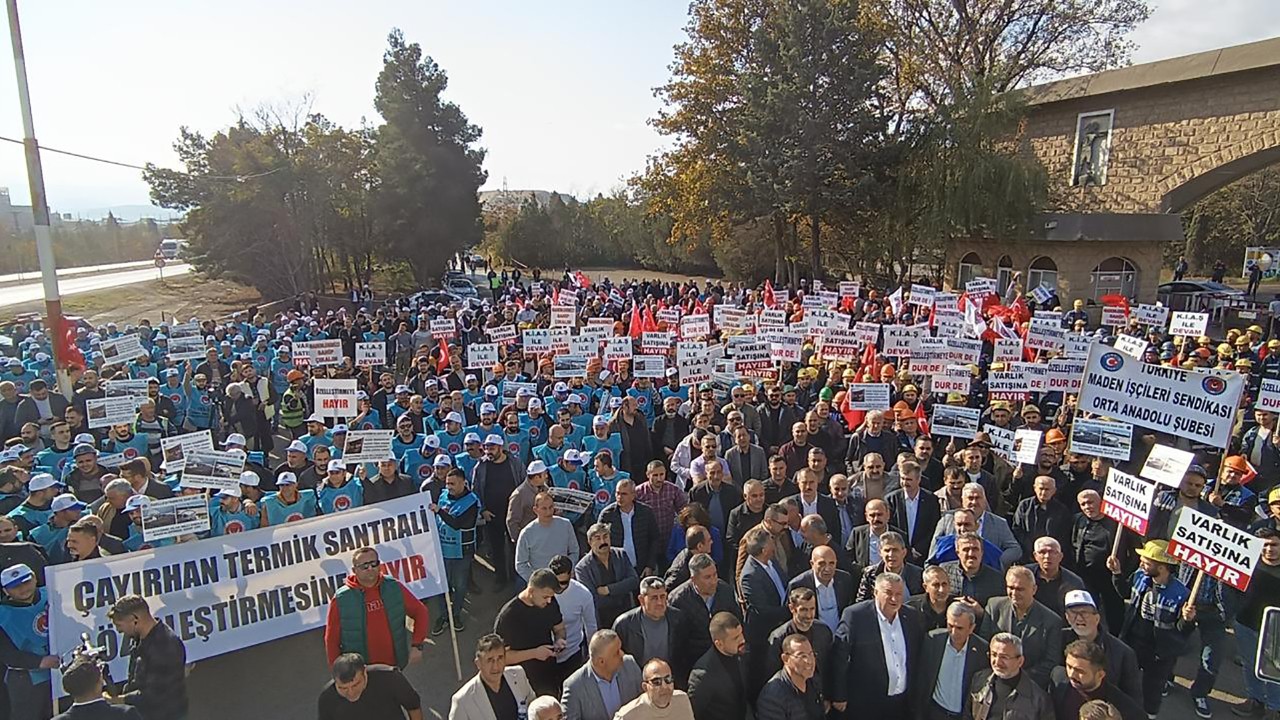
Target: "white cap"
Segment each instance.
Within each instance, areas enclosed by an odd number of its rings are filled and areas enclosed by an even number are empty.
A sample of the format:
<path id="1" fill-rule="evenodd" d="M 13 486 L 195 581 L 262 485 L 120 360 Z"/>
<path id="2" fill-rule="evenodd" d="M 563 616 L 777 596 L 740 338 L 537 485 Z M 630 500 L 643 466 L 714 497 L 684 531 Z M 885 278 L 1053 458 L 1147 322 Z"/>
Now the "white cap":
<path id="1" fill-rule="evenodd" d="M 310 423 L 317 423 L 324 424 L 324 419 L 319 414 L 315 413 L 306 418 L 305 422 Z"/>
<path id="2" fill-rule="evenodd" d="M 612 379 L 613 375 L 609 370 L 605 370 L 600 373 L 599 378 L 601 382 L 606 382 Z"/>
<path id="3" fill-rule="evenodd" d="M 440 445 L 440 441 L 439 437 L 433 434 L 429 434 L 424 437 L 423 443 L 423 447 L 427 447 L 433 449 L 439 449 Z"/>
<path id="4" fill-rule="evenodd" d="M 255 472 L 246 470 L 241 473 L 239 477 L 239 484 L 243 486 L 256 487 L 260 486 L 260 476 Z"/>
<path id="5" fill-rule="evenodd" d="M 86 505 L 73 494 L 68 493 L 64 493 L 55 497 L 51 503 L 50 508 L 54 513 L 68 510 L 72 510 L 83 509 Z"/>
<path id="6" fill-rule="evenodd" d="M 542 408 L 543 404 L 540 398 L 534 397 L 528 401 L 528 408 Z"/>
<path id="7" fill-rule="evenodd" d="M 531 476 L 547 472 L 548 470 L 544 462 L 540 460 L 534 460 L 527 466 L 527 474 Z"/>
<path id="8" fill-rule="evenodd" d="M 592 424 L 593 424 L 593 427 L 607 426 L 609 423 L 609 418 L 603 415 L 598 415 L 594 417 Z"/>
<path id="9" fill-rule="evenodd" d="M 227 488 L 220 489 L 215 495 L 219 497 L 230 497 L 241 498 L 243 495 L 242 491 L 239 485 L 238 485 Z"/>
<path id="10" fill-rule="evenodd" d="M 583 461 L 582 453 L 574 449 L 568 449 L 561 458 L 567 462 L 577 464 L 581 464 Z"/>
<path id="11" fill-rule="evenodd" d="M 345 465 L 341 459 L 333 459 L 328 462 L 327 469 L 328 472 L 345 472 Z"/>
<path id="12" fill-rule="evenodd" d="M 308 450 L 307 446 L 300 440 L 295 440 L 290 443 L 286 449 L 286 452 L 298 452 L 306 454 Z"/>
<path id="13" fill-rule="evenodd" d="M 144 495 L 137 494 L 129 497 L 125 502 L 124 509 L 126 513 L 147 508 L 151 503 L 151 499 Z"/>
<path id="14" fill-rule="evenodd" d="M 0 572 L 0 586 L 7 590 L 29 581 L 35 577 L 34 573 L 30 567 L 24 564 L 19 563 L 6 568 Z"/>
<path id="15" fill-rule="evenodd" d="M 452 459 L 447 454 L 441 454 L 436 456 L 433 462 L 433 467 L 452 467 L 453 465 Z"/>
<path id="16" fill-rule="evenodd" d="M 237 445 L 243 447 L 247 445 L 247 441 L 244 435 L 239 433 L 230 433 L 224 443 L 224 446 L 230 446 Z"/>
<path id="17" fill-rule="evenodd" d="M 462 414 L 456 411 L 451 411 L 446 415 L 445 420 L 447 422 L 455 422 L 459 424 L 464 424 L 464 418 Z"/>
<path id="18" fill-rule="evenodd" d="M 481 443 L 483 442 L 479 434 L 474 432 L 468 432 L 464 437 L 464 444 Z"/>
<path id="19" fill-rule="evenodd" d="M 62 484 L 49 473 L 37 473 L 31 476 L 28 485 L 28 490 L 32 492 L 38 491 L 54 487 L 62 486 Z"/>
<path id="20" fill-rule="evenodd" d="M 1084 606 L 1092 607 L 1097 610 L 1097 606 L 1092 596 L 1088 591 L 1082 590 L 1070 590 L 1065 594 L 1063 606 L 1065 608 Z"/>
<path id="21" fill-rule="evenodd" d="M 570 390 L 566 382 L 561 381 L 554 384 L 553 389 L 553 393 L 566 393 Z"/>
<path id="22" fill-rule="evenodd" d="M 296 485 L 298 482 L 297 476 L 292 472 L 286 471 L 277 476 L 276 481 L 277 486 L 282 485 L 291 484 Z"/>
<path id="23" fill-rule="evenodd" d="M 493 445 L 502 446 L 504 443 L 502 436 L 496 433 L 490 433 L 484 440 L 484 445 Z"/>
<path id="24" fill-rule="evenodd" d="M 517 390 L 517 397 L 531 397 L 535 395 L 535 393 L 533 389 L 526 387 L 522 387 Z"/>
<path id="25" fill-rule="evenodd" d="M 493 404 L 489 403 L 483 403 L 480 407 L 480 415 L 489 414 L 496 414 L 497 410 Z"/>

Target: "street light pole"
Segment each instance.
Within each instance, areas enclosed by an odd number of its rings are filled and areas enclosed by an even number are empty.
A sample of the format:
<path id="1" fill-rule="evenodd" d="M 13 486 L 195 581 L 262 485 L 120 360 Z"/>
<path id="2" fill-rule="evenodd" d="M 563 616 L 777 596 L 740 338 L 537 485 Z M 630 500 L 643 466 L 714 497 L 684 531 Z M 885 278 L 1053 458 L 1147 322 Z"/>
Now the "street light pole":
<path id="1" fill-rule="evenodd" d="M 51 239 L 49 210 L 45 189 L 38 143 L 36 139 L 16 0 L 6 0 L 24 134 L 23 142 L 32 207 L 36 245 L 46 304 L 46 330 L 50 337 L 55 367 L 59 375 L 59 389 L 69 397 L 71 390 L 64 365 L 66 358 L 62 357 L 61 345 L 65 342 L 65 333 L 56 268 Z"/>

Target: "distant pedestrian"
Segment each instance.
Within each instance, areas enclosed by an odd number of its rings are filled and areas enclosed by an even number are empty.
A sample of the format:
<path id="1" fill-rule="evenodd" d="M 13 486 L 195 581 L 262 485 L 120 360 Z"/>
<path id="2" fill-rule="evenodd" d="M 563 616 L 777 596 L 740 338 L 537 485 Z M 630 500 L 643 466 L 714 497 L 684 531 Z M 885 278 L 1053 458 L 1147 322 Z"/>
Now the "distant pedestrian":
<path id="1" fill-rule="evenodd" d="M 1173 277 L 1174 281 L 1182 281 L 1189 267 L 1185 256 L 1180 256 L 1174 266 L 1174 275 Z"/>
<path id="2" fill-rule="evenodd" d="M 1248 285 L 1246 294 L 1255 299 L 1263 275 L 1261 267 L 1256 261 L 1249 265 L 1248 272 Z"/>

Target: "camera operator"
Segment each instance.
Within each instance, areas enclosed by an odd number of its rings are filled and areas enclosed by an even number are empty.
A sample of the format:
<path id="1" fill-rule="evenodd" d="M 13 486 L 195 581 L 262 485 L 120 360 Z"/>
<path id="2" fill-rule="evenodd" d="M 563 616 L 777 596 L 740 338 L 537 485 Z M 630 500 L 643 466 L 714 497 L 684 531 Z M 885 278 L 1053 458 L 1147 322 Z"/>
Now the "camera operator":
<path id="1" fill-rule="evenodd" d="M 119 633 L 133 641 L 130 657 L 128 679 L 121 695 L 113 700 L 135 706 L 146 720 L 181 720 L 187 716 L 188 704 L 185 682 L 186 651 L 182 642 L 166 624 L 159 622 L 153 617 L 145 599 L 136 595 L 128 595 L 118 600 L 109 611 L 109 617 Z"/>
<path id="2" fill-rule="evenodd" d="M 74 659 L 62 676 L 62 688 L 73 698 L 73 705 L 65 712 L 56 716 L 53 720 L 143 720 L 143 717 L 137 709 L 129 705 L 110 705 L 104 693 L 104 678 L 97 660 L 87 655 L 80 655 Z"/>

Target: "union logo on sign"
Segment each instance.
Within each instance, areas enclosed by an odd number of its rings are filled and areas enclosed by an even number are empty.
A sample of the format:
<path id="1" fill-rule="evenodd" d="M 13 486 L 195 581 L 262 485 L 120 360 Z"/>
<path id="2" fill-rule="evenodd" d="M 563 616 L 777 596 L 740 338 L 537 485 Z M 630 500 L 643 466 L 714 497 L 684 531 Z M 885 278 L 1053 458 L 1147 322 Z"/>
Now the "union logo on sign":
<path id="1" fill-rule="evenodd" d="M 1202 382 L 1202 387 L 1204 391 L 1212 395 L 1221 395 L 1226 389 L 1226 382 L 1221 377 L 1215 376 L 1208 376 Z"/>
<path id="2" fill-rule="evenodd" d="M 1125 361 L 1122 355 L 1117 352 L 1107 352 L 1100 357 L 1100 366 L 1105 370 L 1113 372 L 1117 371 L 1123 367 Z"/>

